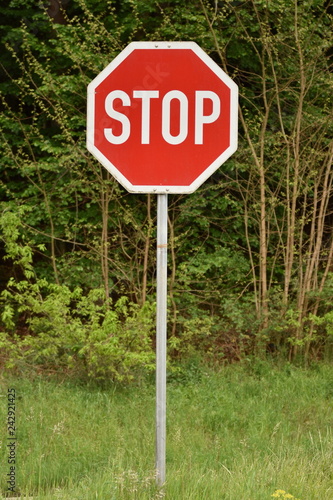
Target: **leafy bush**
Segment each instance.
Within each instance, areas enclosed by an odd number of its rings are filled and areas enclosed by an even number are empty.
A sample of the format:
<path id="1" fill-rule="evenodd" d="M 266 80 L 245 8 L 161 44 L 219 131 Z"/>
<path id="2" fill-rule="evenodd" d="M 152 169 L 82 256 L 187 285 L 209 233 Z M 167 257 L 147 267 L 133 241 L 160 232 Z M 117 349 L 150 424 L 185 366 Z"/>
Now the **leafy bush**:
<path id="1" fill-rule="evenodd" d="M 115 380 L 131 379 L 138 370 L 148 371 L 154 368 L 154 355 L 151 344 L 151 335 L 153 324 L 153 308 L 147 301 L 143 307 L 130 302 L 126 297 L 122 297 L 113 304 L 110 300 L 106 300 L 103 289 L 90 290 L 86 295 L 79 286 L 72 291 L 67 286 L 48 283 L 45 279 L 30 283 L 26 280 L 17 282 L 11 278 L 7 289 L 1 294 L 1 301 L 5 302 L 1 319 L 5 329 L 1 334 L 0 346 L 6 368 L 16 368 L 21 365 L 35 365 L 49 369 L 65 369 L 77 372 L 81 375 L 97 378 L 111 378 Z M 14 333 L 18 322 L 24 323 L 25 329 L 21 335 Z"/>

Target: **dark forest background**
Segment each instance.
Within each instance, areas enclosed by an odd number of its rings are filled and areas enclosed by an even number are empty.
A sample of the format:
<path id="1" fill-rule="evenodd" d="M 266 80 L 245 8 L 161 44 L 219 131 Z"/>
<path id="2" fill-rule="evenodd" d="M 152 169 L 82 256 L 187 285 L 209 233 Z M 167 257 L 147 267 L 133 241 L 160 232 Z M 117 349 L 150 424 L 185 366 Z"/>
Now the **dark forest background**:
<path id="1" fill-rule="evenodd" d="M 281 356 L 290 360 L 332 359 L 333 351 L 333 95 L 332 1 L 326 0 L 165 1 L 145 0 L 104 1 L 90 0 L 13 0 L 1 10 L 0 221 L 0 358 L 6 369 L 65 371 L 87 376 L 129 379 L 154 368 L 156 196 L 128 194 L 85 149 L 86 89 L 89 82 L 131 41 L 155 40 L 196 41 L 237 83 L 240 89 L 239 130 L 239 149 L 199 190 L 191 195 L 169 195 L 169 365 L 195 357 L 215 365 L 261 356 Z"/>

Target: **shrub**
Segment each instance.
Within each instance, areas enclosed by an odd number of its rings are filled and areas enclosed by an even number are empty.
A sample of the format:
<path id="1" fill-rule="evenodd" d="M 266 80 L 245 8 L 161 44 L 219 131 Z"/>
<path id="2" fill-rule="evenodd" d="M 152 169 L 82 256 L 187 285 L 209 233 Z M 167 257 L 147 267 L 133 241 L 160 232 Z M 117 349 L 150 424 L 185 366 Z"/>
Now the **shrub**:
<path id="1" fill-rule="evenodd" d="M 72 291 L 65 285 L 50 284 L 44 279 L 31 283 L 26 280 L 17 282 L 11 279 L 6 290 L 1 294 L 1 300 L 5 303 L 1 319 L 5 329 L 0 336 L 0 347 L 5 366 L 12 369 L 22 365 L 34 365 L 44 368 L 72 370 L 94 378 L 111 378 L 115 380 L 131 379 L 138 370 L 148 371 L 154 368 L 154 354 L 151 344 L 151 336 L 153 325 L 153 307 L 147 301 L 143 307 L 130 302 L 127 297 L 122 297 L 114 303 L 106 298 L 102 289 L 90 290 L 86 295 L 79 286 Z M 18 334 L 16 328 L 17 322 L 24 323 L 23 333 Z"/>

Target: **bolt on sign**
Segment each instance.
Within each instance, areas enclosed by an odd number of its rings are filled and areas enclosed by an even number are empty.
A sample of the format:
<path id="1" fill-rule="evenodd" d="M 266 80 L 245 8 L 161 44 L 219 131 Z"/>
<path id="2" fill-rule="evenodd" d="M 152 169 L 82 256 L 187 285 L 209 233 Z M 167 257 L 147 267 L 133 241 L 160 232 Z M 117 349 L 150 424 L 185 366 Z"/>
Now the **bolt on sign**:
<path id="1" fill-rule="evenodd" d="M 87 148 L 99 161 L 130 193 L 157 193 L 157 199 L 156 332 L 156 468 L 158 485 L 163 485 L 165 481 L 166 435 L 166 354 L 167 330 L 167 193 L 192 193 L 237 150 L 238 96 L 238 87 L 206 53 L 195 42 L 132 42 L 88 85 L 87 122 Z"/>
<path id="2" fill-rule="evenodd" d="M 130 193 L 190 193 L 197 189 L 237 148 L 238 87 L 215 62 L 194 42 L 132 42 L 88 85 L 87 148 L 100 162 Z"/>

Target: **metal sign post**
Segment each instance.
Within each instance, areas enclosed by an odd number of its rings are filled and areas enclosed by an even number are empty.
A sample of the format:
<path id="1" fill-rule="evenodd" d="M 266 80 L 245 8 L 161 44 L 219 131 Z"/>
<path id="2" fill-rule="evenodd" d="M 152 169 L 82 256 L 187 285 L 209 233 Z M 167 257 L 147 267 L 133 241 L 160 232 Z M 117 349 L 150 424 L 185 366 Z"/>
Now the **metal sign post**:
<path id="1" fill-rule="evenodd" d="M 88 85 L 87 106 L 87 148 L 92 154 L 130 193 L 150 193 L 158 195 L 157 222 L 157 277 L 156 374 L 156 460 L 157 484 L 162 486 L 165 482 L 166 414 L 167 262 L 167 193 L 175 194 L 192 193 L 222 165 L 237 150 L 238 102 L 238 87 L 222 69 L 194 42 L 149 41 L 145 42 L 132 42 Z"/>
<path id="2" fill-rule="evenodd" d="M 166 442 L 166 356 L 167 334 L 167 250 L 168 228 L 168 194 L 157 194 L 157 272 L 156 276 L 157 284 L 156 339 L 156 462 L 157 484 L 161 487 L 165 482 Z"/>

